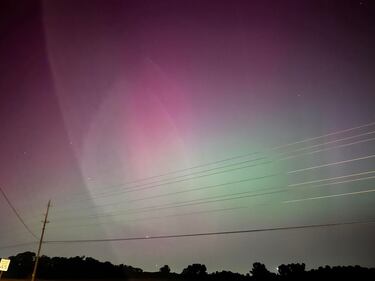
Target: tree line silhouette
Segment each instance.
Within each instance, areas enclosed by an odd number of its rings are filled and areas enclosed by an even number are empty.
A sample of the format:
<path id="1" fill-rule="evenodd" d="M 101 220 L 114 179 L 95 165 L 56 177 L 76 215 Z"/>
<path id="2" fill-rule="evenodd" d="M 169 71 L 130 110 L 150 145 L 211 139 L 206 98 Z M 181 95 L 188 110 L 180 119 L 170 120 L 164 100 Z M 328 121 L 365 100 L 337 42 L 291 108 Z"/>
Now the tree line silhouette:
<path id="1" fill-rule="evenodd" d="M 158 272 L 144 272 L 142 269 L 122 264 L 118 265 L 114 265 L 108 261 L 102 262 L 90 257 L 80 256 L 72 257 L 68 258 L 64 257 L 54 257 L 42 256 L 39 261 L 39 265 L 37 275 L 39 279 L 100 279 L 118 279 L 125 280 L 129 278 L 141 278 L 165 280 L 183 280 L 222 281 L 267 281 L 276 280 L 280 281 L 295 280 L 337 280 L 341 279 L 346 280 L 375 280 L 375 268 L 366 268 L 359 266 L 329 266 L 321 267 L 307 271 L 304 263 L 295 263 L 284 265 L 279 265 L 277 273 L 270 272 L 264 264 L 257 262 L 253 263 L 252 267 L 247 274 L 236 273 L 229 271 L 224 271 L 208 273 L 205 265 L 196 263 L 187 266 L 180 274 L 176 273 L 172 273 L 170 267 L 167 265 L 162 266 Z M 29 278 L 31 275 L 35 258 L 35 254 L 31 252 L 25 252 L 10 257 L 11 263 L 9 270 L 2 275 L 6 278 Z"/>

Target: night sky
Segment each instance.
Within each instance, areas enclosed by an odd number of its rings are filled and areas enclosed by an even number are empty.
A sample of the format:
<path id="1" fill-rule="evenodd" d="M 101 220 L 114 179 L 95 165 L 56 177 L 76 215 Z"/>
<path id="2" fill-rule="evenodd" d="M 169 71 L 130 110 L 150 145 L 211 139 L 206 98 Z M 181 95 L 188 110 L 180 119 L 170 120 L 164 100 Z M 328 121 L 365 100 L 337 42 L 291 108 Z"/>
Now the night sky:
<path id="1" fill-rule="evenodd" d="M 0 3 L 0 186 L 32 232 L 39 236 L 47 202 L 53 200 L 45 240 L 107 239 L 283 227 L 318 224 L 375 221 L 375 2 L 366 0 L 266 1 L 95 1 L 9 1 Z M 253 262 L 264 262 L 270 270 L 283 263 L 305 262 L 309 269 L 323 264 L 375 266 L 375 223 L 364 223 L 331 227 L 225 235 L 133 241 L 89 243 L 45 243 L 42 253 L 51 256 L 88 256 L 117 263 L 124 263 L 154 272 L 166 263 L 177 273 L 191 263 L 205 263 L 209 271 L 224 270 L 248 272 Z M 36 241 L 0 195 L 0 256 L 4 257 L 28 250 L 36 252 L 37 244 L 12 247 L 7 246 Z"/>

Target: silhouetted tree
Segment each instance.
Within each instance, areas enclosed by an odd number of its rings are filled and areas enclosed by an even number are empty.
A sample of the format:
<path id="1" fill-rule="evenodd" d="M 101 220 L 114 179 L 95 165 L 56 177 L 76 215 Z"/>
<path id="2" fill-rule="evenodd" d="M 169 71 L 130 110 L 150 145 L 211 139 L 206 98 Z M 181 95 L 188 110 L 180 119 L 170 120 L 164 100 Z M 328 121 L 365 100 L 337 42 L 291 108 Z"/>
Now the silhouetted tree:
<path id="1" fill-rule="evenodd" d="M 206 276 L 207 276 L 207 269 L 205 265 L 203 264 L 191 264 L 193 265 L 189 265 L 187 268 L 183 269 L 182 273 L 181 273 L 184 277 L 191 278 L 202 278 Z"/>
<path id="2" fill-rule="evenodd" d="M 210 280 L 223 281 L 244 281 L 248 279 L 247 276 L 243 275 L 239 273 L 234 273 L 230 271 L 223 271 L 219 272 L 217 271 L 211 274 L 210 275 Z"/>
<path id="3" fill-rule="evenodd" d="M 10 278 L 25 278 L 30 277 L 32 272 L 35 258 L 35 254 L 31 252 L 23 252 L 25 253 L 20 253 L 15 256 L 8 257 L 11 261 L 11 265 L 5 275 L 5 277 Z"/>
<path id="4" fill-rule="evenodd" d="M 169 266 L 167 265 L 162 266 L 159 270 L 159 272 L 163 275 L 167 275 L 169 274 L 171 270 Z"/>
<path id="5" fill-rule="evenodd" d="M 306 281 L 325 280 L 352 280 L 371 281 L 375 280 L 375 268 L 364 268 L 360 266 L 326 266 L 306 271 L 304 263 L 283 264 L 278 267 L 278 275 L 269 272 L 263 263 L 255 262 L 250 272 L 251 276 L 228 271 L 216 272 L 211 274 L 207 274 L 207 267 L 203 264 L 191 264 L 182 271 L 181 276 L 188 280 L 221 281 L 266 281 L 270 280 L 285 281 L 291 281 L 302 280 Z M 175 273 L 170 273 L 170 269 L 168 265 L 164 265 L 157 273 L 143 272 L 141 268 L 136 268 L 122 264 L 118 265 L 114 265 L 109 262 L 101 262 L 93 258 L 82 256 L 78 256 L 69 258 L 61 257 L 52 257 L 42 256 L 39 261 L 39 265 L 37 277 L 43 279 L 65 280 L 72 279 L 109 279 L 120 278 L 125 281 L 127 277 L 148 279 L 161 277 L 173 281 L 178 280 L 179 276 Z M 4 273 L 4 278 L 14 278 L 25 279 L 30 277 L 33 267 L 35 258 L 35 254 L 31 252 L 25 252 L 10 257 L 11 263 L 8 271 Z"/>
<path id="6" fill-rule="evenodd" d="M 279 275 L 283 278 L 281 279 L 294 280 L 298 280 L 304 277 L 305 273 L 305 264 L 303 263 L 301 264 L 297 263 L 294 263 L 286 265 L 283 264 L 278 267 L 278 269 Z"/>
<path id="7" fill-rule="evenodd" d="M 250 271 L 252 277 L 256 280 L 271 280 L 274 276 L 274 274 L 268 271 L 265 265 L 261 263 L 257 262 L 255 262 L 254 264 L 253 262 L 253 267 Z"/>

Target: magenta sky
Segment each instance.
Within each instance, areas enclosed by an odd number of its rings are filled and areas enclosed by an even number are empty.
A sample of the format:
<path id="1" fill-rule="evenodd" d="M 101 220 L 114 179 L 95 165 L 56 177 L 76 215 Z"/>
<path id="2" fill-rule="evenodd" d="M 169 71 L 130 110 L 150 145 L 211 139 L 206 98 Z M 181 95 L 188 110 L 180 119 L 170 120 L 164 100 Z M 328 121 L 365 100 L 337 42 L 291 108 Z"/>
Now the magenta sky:
<path id="1" fill-rule="evenodd" d="M 0 184 L 33 231 L 39 234 L 41 217 L 48 199 L 52 198 L 51 222 L 47 230 L 47 240 L 94 239 L 199 232 L 365 220 L 374 218 L 374 145 L 375 125 L 365 125 L 375 121 L 373 75 L 375 71 L 374 6 L 368 1 L 72 1 L 2 1 L 0 11 L 0 115 L 2 134 L 0 140 Z M 86 255 L 152 270 L 168 263 L 174 272 L 193 262 L 205 263 L 210 271 L 225 269 L 246 272 L 254 261 L 264 262 L 271 269 L 284 262 L 305 262 L 311 267 L 327 264 L 358 264 L 375 267 L 374 245 L 374 224 L 326 229 L 264 233 L 235 236 L 75 245 L 48 244 L 43 247 L 47 255 Z M 26 250 L 34 250 L 35 246 L 2 249 L 3 246 L 33 241 L 1 197 L 0 255 L 4 256 Z M 225 198 L 239 192 L 261 192 L 265 190 L 283 190 L 280 194 L 207 203 L 208 198 Z M 363 125 L 367 126 L 275 150 L 279 146 Z M 154 176 L 238 156 L 243 157 L 158 177 Z M 246 167 L 225 171 L 225 165 Z M 250 163 L 239 164 L 257 157 L 266 157 Z M 331 163 L 325 167 L 296 171 Z M 188 206 L 177 206 L 179 202 L 190 202 Z M 308 154 L 316 148 L 323 151 Z M 223 187 L 208 187 L 226 183 Z"/>

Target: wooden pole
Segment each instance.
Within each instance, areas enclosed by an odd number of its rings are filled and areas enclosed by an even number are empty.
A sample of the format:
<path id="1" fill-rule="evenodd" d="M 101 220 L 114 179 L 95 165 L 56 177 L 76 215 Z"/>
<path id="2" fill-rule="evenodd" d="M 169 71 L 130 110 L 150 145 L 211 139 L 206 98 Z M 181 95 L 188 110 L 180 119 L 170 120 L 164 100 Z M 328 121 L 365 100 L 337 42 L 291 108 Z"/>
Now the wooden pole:
<path id="1" fill-rule="evenodd" d="M 43 223 L 43 226 L 40 238 L 38 249 L 34 265 L 33 274 L 32 272 L 32 277 L 31 281 L 35 281 L 36 274 L 39 260 L 41 249 L 43 241 L 45 230 L 46 224 L 48 223 L 47 218 L 48 220 L 48 216 L 50 205 L 51 200 L 48 201 L 47 209 Z"/>

